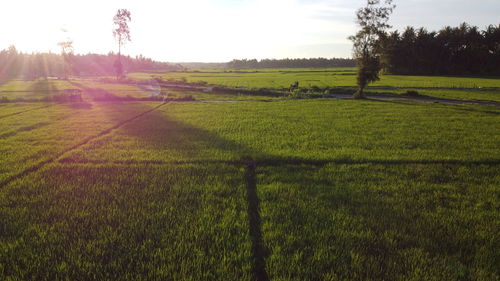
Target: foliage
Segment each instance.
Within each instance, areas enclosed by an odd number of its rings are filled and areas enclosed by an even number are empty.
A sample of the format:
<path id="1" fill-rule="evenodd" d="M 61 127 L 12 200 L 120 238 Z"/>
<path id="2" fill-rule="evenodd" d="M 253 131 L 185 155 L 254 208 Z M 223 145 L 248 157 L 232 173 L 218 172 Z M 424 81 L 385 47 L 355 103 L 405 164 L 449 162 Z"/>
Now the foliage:
<path id="1" fill-rule="evenodd" d="M 409 90 L 405 92 L 404 95 L 409 96 L 415 97 L 419 96 L 419 92 L 415 90 Z"/>
<path id="2" fill-rule="evenodd" d="M 320 93 L 311 89 L 294 89 L 287 93 L 286 97 L 294 99 L 301 99 L 316 98 L 321 97 Z"/>
<path id="3" fill-rule="evenodd" d="M 491 25 L 481 32 L 477 27 L 464 23 L 457 27 L 446 27 L 437 32 L 430 32 L 423 28 L 416 29 L 408 26 L 402 33 L 395 31 L 380 38 L 382 57 L 385 71 L 389 73 L 398 74 L 435 75 L 500 75 L 500 25 L 496 26 Z"/>
<path id="4" fill-rule="evenodd" d="M 60 55 L 53 53 L 30 53 L 32 54 L 18 52 L 13 45 L 9 49 L 0 51 L 0 81 L 12 78 L 22 78 L 35 79 L 41 77 L 53 77 L 51 76 L 65 77 L 67 73 L 67 69 L 68 57 L 70 60 L 71 68 L 71 72 L 76 75 L 110 75 L 114 74 L 113 63 L 118 59 L 118 55 L 112 52 L 106 55 L 94 54 L 84 54 L 86 55 L 68 53 Z M 129 71 L 147 71 L 170 70 L 177 69 L 175 65 L 154 61 L 141 55 L 134 58 L 129 56 L 121 56 L 123 67 Z"/>
<path id="5" fill-rule="evenodd" d="M 378 74 L 381 68 L 380 64 L 378 42 L 380 36 L 384 33 L 386 29 L 390 27 L 387 23 L 389 16 L 392 12 L 395 6 L 392 4 L 392 0 L 367 0 L 367 6 L 358 10 L 356 14 L 357 18 L 357 22 L 360 28 L 356 35 L 348 37 L 353 43 L 353 56 L 356 60 L 358 68 L 358 76 L 357 78 L 358 90 L 354 96 L 357 98 L 364 98 L 364 90 L 369 83 L 379 80 Z"/>
<path id="6" fill-rule="evenodd" d="M 316 68 L 339 67 L 354 67 L 356 62 L 352 59 L 336 58 L 326 59 L 328 58 L 313 58 L 305 59 L 307 58 L 297 59 L 290 59 L 263 59 L 259 61 L 255 59 L 246 60 L 248 59 L 239 60 L 235 59 L 225 64 L 226 68 L 236 69 L 261 68 Z"/>
<path id="7" fill-rule="evenodd" d="M 122 46 L 128 41 L 131 41 L 130 30 L 128 24 L 131 20 L 131 12 L 126 9 L 119 9 L 113 18 L 113 19 L 114 26 L 113 35 L 117 41 L 119 47 L 119 51 L 118 53 L 120 56 L 121 52 L 120 51 Z"/>
<path id="8" fill-rule="evenodd" d="M 66 40 L 64 41 L 59 42 L 57 45 L 61 47 L 61 54 L 63 58 L 64 62 L 64 67 L 65 77 L 66 79 L 71 75 L 73 71 L 72 67 L 74 59 L 74 51 L 73 42 L 70 38 L 66 38 Z M 62 31 L 67 32 L 64 28 Z"/>
<path id="9" fill-rule="evenodd" d="M 113 19 L 113 22 L 115 27 L 113 31 L 113 35 L 117 41 L 119 46 L 118 53 L 118 57 L 116 61 L 115 61 L 113 65 L 115 69 L 117 78 L 122 78 L 124 69 L 121 60 L 121 51 L 122 45 L 124 45 L 127 41 L 131 41 L 130 31 L 128 24 L 131 20 L 131 13 L 126 9 L 119 9 Z"/>

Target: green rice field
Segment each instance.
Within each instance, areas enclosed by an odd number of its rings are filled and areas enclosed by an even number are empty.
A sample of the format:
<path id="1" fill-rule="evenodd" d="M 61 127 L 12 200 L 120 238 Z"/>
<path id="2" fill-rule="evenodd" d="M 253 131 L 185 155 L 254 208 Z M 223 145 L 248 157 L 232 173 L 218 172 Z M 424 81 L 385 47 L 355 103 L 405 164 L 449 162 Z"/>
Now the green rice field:
<path id="1" fill-rule="evenodd" d="M 482 100 L 492 102 L 483 105 L 395 99 L 354 100 L 330 98 L 302 99 L 159 89 L 177 97 L 192 95 L 196 100 L 187 102 L 126 101 L 98 101 L 93 98 L 104 94 L 116 97 L 141 97 L 153 95 L 157 88 L 136 84 L 112 83 L 104 79 L 42 80 L 14 80 L 0 83 L 0 98 L 9 101 L 0 103 L 0 280 L 384 280 L 500 280 L 500 106 L 500 80 L 491 78 L 385 76 L 368 91 L 400 94 L 412 88 L 429 97 L 463 100 Z M 161 76 L 164 81 L 204 82 L 208 85 L 235 87 L 282 89 L 297 81 L 304 86 L 355 88 L 355 69 L 273 69 L 269 70 L 211 70 L 165 73 L 133 73 L 128 76 L 139 81 Z M 58 95 L 65 89 L 81 89 L 82 102 L 49 102 L 43 99 L 48 95 Z"/>

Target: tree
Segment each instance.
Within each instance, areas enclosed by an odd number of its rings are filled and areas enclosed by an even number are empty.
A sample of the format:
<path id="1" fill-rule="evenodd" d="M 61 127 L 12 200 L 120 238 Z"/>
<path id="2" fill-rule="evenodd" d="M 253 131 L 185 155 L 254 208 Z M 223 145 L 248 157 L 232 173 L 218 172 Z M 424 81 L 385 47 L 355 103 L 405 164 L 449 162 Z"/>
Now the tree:
<path id="1" fill-rule="evenodd" d="M 63 58 L 63 70 L 65 79 L 69 79 L 68 78 L 72 71 L 72 66 L 74 58 L 74 54 L 73 41 L 68 37 L 66 37 L 64 41 L 59 42 L 58 44 L 61 48 L 61 54 Z M 66 33 L 69 32 L 65 29 L 61 29 L 62 32 Z"/>
<path id="2" fill-rule="evenodd" d="M 429 32 L 423 28 L 416 29 L 408 26 L 400 35 L 396 30 L 388 35 L 381 36 L 379 45 L 381 56 L 381 62 L 386 72 L 393 74 L 416 75 L 500 75 L 500 69 L 500 26 L 490 26 L 482 32 L 477 27 L 464 23 L 456 27 L 447 26 L 438 31 Z"/>
<path id="3" fill-rule="evenodd" d="M 380 56 L 379 39 L 385 32 L 390 27 L 387 23 L 390 15 L 395 7 L 392 3 L 392 0 L 367 0 L 367 6 L 359 9 L 356 14 L 357 18 L 357 23 L 361 29 L 355 35 L 348 37 L 353 43 L 353 56 L 357 63 L 358 69 L 357 81 L 358 87 L 358 91 L 354 94 L 354 98 L 365 98 L 364 90 L 369 83 L 379 80 L 379 73 L 381 69 Z"/>
<path id="4" fill-rule="evenodd" d="M 130 32 L 128 24 L 131 20 L 131 13 L 126 9 L 119 9 L 113 19 L 114 26 L 113 33 L 114 38 L 116 39 L 119 47 L 118 53 L 118 57 L 114 64 L 115 70 L 116 70 L 117 80 L 123 76 L 123 66 L 121 60 L 121 51 L 122 45 L 124 45 L 127 41 L 131 41 Z"/>

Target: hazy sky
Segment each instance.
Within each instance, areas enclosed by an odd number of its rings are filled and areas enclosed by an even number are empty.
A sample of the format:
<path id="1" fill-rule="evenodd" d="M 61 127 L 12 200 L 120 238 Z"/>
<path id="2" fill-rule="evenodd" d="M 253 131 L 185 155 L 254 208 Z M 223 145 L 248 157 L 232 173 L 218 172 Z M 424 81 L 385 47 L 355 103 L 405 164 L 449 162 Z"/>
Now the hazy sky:
<path id="1" fill-rule="evenodd" d="M 112 17 L 118 8 L 127 8 L 132 12 L 131 32 L 132 40 L 122 52 L 132 55 L 141 54 L 161 61 L 198 61 L 211 62 L 228 61 L 234 58 L 337 57 L 349 57 L 351 53 L 351 44 L 346 38 L 355 32 L 355 10 L 365 4 L 366 0 L 185 0 L 140 1 L 122 0 L 71 0 L 3 0 L 0 12 L 0 50 L 14 44 L 21 51 L 47 51 L 60 52 L 56 44 L 68 35 L 73 39 L 76 53 L 107 53 L 117 49 L 112 33 Z M 500 0 L 395 0 L 397 7 L 390 21 L 394 28 L 401 29 L 408 25 L 436 30 L 447 25 L 455 26 L 465 21 L 482 29 L 490 24 L 500 24 Z M 67 34 L 62 32 L 61 27 L 69 30 Z"/>

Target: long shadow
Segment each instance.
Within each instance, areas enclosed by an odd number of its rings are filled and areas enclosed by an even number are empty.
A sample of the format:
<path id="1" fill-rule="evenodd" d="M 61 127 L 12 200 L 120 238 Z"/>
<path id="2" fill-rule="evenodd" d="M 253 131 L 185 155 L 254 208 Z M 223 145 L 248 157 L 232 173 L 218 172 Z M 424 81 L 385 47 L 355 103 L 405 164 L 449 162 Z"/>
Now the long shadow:
<path id="1" fill-rule="evenodd" d="M 130 123 L 124 125 L 116 133 L 118 138 L 107 140 L 118 144 L 119 149 L 133 151 L 128 145 L 124 146 L 119 145 L 120 140 L 137 139 L 137 151 L 155 151 L 159 153 L 148 159 L 141 159 L 140 155 L 126 159 L 74 159 L 67 157 L 59 160 L 68 163 L 133 164 L 224 164 L 246 166 L 249 162 L 261 166 L 300 165 L 322 166 L 330 164 L 369 164 L 392 165 L 425 164 L 468 165 L 500 165 L 500 159 L 494 158 L 485 158 L 477 160 L 459 159 L 417 159 L 413 158 L 399 159 L 364 159 L 360 158 L 352 159 L 348 157 L 336 158 L 310 159 L 294 156 L 283 156 L 267 153 L 221 136 L 219 133 L 194 126 L 178 119 L 168 116 L 169 104 L 156 111 L 153 111 Z M 377 100 L 375 102 L 389 102 Z M 106 139 L 101 141 L 105 143 Z"/>
<path id="2" fill-rule="evenodd" d="M 264 176 L 264 184 L 272 184 L 274 188 L 265 190 L 263 194 L 269 200 L 263 208 L 271 208 L 269 221 L 280 224 L 278 228 L 281 232 L 268 242 L 271 246 L 276 245 L 285 256 L 281 260 L 292 260 L 297 252 L 303 253 L 301 246 L 310 250 L 301 261 L 301 270 L 290 267 L 287 276 L 293 276 L 297 279 L 322 280 L 326 272 L 317 269 L 321 268 L 333 272 L 342 280 L 356 280 L 361 278 L 352 273 L 366 275 L 366 279 L 381 280 L 391 280 L 391 269 L 397 263 L 402 275 L 407 273 L 402 265 L 406 262 L 398 253 L 409 248 L 422 249 L 437 256 L 454 256 L 467 265 L 472 265 L 475 260 L 470 258 L 484 246 L 480 243 L 462 243 L 465 231 L 470 238 L 479 239 L 475 232 L 468 232 L 469 225 L 476 223 L 473 219 L 468 218 L 466 223 L 448 228 L 447 224 L 455 220 L 436 219 L 432 210 L 446 209 L 441 218 L 449 218 L 455 214 L 463 212 L 465 207 L 459 201 L 468 202 L 468 196 L 461 199 L 453 198 L 453 190 L 440 187 L 450 185 L 471 196 L 480 190 L 475 187 L 469 190 L 459 188 L 467 178 L 488 179 L 494 177 L 495 168 L 467 167 L 472 170 L 470 176 L 459 173 L 461 167 L 434 166 L 428 167 L 353 167 L 349 169 L 333 166 L 318 172 L 317 167 L 293 165 L 259 169 Z M 371 258 L 375 265 L 358 268 L 352 265 L 352 250 Z M 325 255 L 321 258 L 314 255 L 326 246 L 336 249 L 336 257 Z M 382 238 L 388 233 L 397 233 L 398 240 L 387 244 Z M 425 211 L 414 206 L 414 200 L 426 201 Z M 280 234 L 295 238 L 288 241 L 279 239 Z M 407 186 L 416 188 L 390 188 L 400 185 L 402 181 Z M 371 238 L 353 233 L 371 233 Z M 475 180 L 466 180 L 468 185 L 475 186 Z M 332 214 L 343 215 L 340 220 Z M 339 263 L 346 266 L 337 268 Z M 470 206 L 465 210 L 474 210 Z M 279 279 L 285 276 L 274 276 Z M 287 266 L 285 261 L 281 266 Z"/>
<path id="3" fill-rule="evenodd" d="M 84 94 L 88 95 L 92 100 L 107 98 L 110 99 L 118 99 L 118 96 L 115 95 L 111 92 L 107 90 L 101 88 L 97 88 L 89 87 L 80 83 L 70 80 L 69 79 L 70 84 L 82 90 Z"/>
<path id="4" fill-rule="evenodd" d="M 262 226 L 259 208 L 259 200 L 256 189 L 256 173 L 255 169 L 256 167 L 255 163 L 249 163 L 246 169 L 245 176 L 247 183 L 247 193 L 248 211 L 249 229 L 252 245 L 253 262 L 252 267 L 253 279 L 256 281 L 268 281 L 269 277 L 266 270 L 266 263 L 265 259 L 266 255 L 264 243 L 262 237 Z"/>
<path id="5" fill-rule="evenodd" d="M 266 270 L 265 264 L 266 254 L 262 237 L 262 231 L 259 207 L 259 200 L 256 190 L 255 165 L 252 161 L 252 156 L 258 155 L 263 156 L 263 154 L 253 150 L 241 144 L 224 138 L 213 132 L 196 127 L 189 124 L 172 119 L 160 110 L 151 113 L 121 128 L 120 133 L 140 139 L 140 143 L 144 145 L 140 149 L 146 148 L 154 150 L 161 150 L 166 149 L 170 151 L 180 152 L 179 157 L 190 159 L 202 159 L 196 163 L 208 165 L 216 163 L 202 160 L 215 158 L 213 156 L 204 154 L 203 151 L 211 151 L 213 155 L 223 155 L 219 157 L 223 163 L 238 163 L 246 165 L 245 179 L 247 188 L 246 192 L 247 206 L 247 213 L 252 252 L 252 272 L 254 280 L 261 280 L 265 281 L 269 280 Z M 234 160 L 234 162 L 224 160 L 224 158 Z M 163 110 L 168 112 L 168 105 Z"/>
<path id="6" fill-rule="evenodd" d="M 34 130 L 51 124 L 50 122 L 40 122 L 35 124 L 18 128 L 18 129 L 6 133 L 0 134 L 0 139 L 7 138 L 15 135 L 22 132 L 26 132 Z"/>
<path id="7" fill-rule="evenodd" d="M 24 126 L 11 131 L 0 134 L 0 139 L 5 138 L 11 137 L 23 132 L 27 132 L 31 131 L 51 125 L 59 121 L 64 120 L 74 115 L 81 113 L 81 111 L 77 111 L 53 119 L 49 122 L 39 122 L 32 125 Z M 87 110 L 92 108 L 92 104 L 84 102 L 79 102 L 77 103 L 72 103 L 68 105 L 68 107 L 74 109 L 83 110 L 83 109 Z"/>
<path id="8" fill-rule="evenodd" d="M 136 97 L 129 95 L 118 95 L 106 89 L 89 87 L 82 84 L 74 81 L 70 81 L 71 84 L 81 89 L 85 95 L 87 95 L 92 101 L 99 102 L 123 102 L 128 101 L 126 102 L 145 101 L 155 101 L 155 102 L 176 100 L 183 101 L 190 101 L 192 98 L 168 99 L 164 99 L 164 97 L 159 95 L 152 95 L 141 97 Z"/>
<path id="9" fill-rule="evenodd" d="M 0 116 L 0 120 L 1 119 L 13 116 L 18 115 L 32 111 L 33 111 L 45 108 L 52 106 L 54 105 L 52 104 L 48 104 L 50 105 L 46 105 L 38 107 L 25 110 L 12 113 Z"/>
<path id="10" fill-rule="evenodd" d="M 265 265 L 266 253 L 262 237 L 262 231 L 259 207 L 259 201 L 256 189 L 255 164 L 252 160 L 252 156 L 258 155 L 264 158 L 271 158 L 271 155 L 265 155 L 238 143 L 224 138 L 213 132 L 196 127 L 186 123 L 174 120 L 159 110 L 150 113 L 120 128 L 117 134 L 123 134 L 125 138 L 130 137 L 138 139 L 141 146 L 136 148 L 141 150 L 146 149 L 160 152 L 166 150 L 179 154 L 174 156 L 186 159 L 195 159 L 191 162 L 189 160 L 183 163 L 194 163 L 204 165 L 219 163 L 246 165 L 245 179 L 246 183 L 247 213 L 252 252 L 252 272 L 254 280 L 269 280 Z M 135 162 L 136 163 L 161 164 L 166 162 L 153 160 Z M 68 163 L 79 162 L 69 158 L 63 158 L 59 162 Z M 218 156 L 221 161 L 204 161 Z M 135 163 L 124 159 L 121 163 L 130 164 Z M 168 104 L 163 110 L 168 112 Z M 208 155 L 203 151 L 210 151 Z M 105 138 L 99 141 L 106 142 Z M 170 161 L 165 163 L 174 163 Z"/>
<path id="11" fill-rule="evenodd" d="M 35 93 L 35 95 L 38 93 L 45 93 L 49 95 L 53 95 L 57 93 L 59 90 L 56 85 L 54 85 L 53 81 L 48 79 L 38 79 L 37 81 L 30 86 L 28 90 Z"/>
<path id="12" fill-rule="evenodd" d="M 145 115 L 156 110 L 165 104 L 159 104 L 159 105 L 141 113 L 121 122 L 117 123 L 113 126 L 106 129 L 95 135 L 89 137 L 76 144 L 66 148 L 60 152 L 45 160 L 7 178 L 0 182 L 0 188 L 2 188 L 14 181 L 22 178 L 34 172 L 38 171 L 47 165 L 55 162 L 66 154 L 71 152 L 99 138 L 109 134 L 115 130 L 123 126 L 128 123 L 140 118 Z"/>
<path id="13" fill-rule="evenodd" d="M 346 159 L 318 161 L 305 159 L 297 157 L 283 157 L 262 152 L 221 136 L 216 132 L 199 128 L 188 123 L 168 116 L 169 105 L 159 110 L 150 113 L 120 128 L 117 132 L 116 142 L 129 137 L 137 139 L 137 151 L 157 151 L 160 156 L 155 159 L 142 161 L 138 160 L 124 159 L 111 162 L 125 164 L 178 164 L 187 163 L 211 165 L 215 163 L 232 164 L 245 166 L 246 193 L 249 231 L 252 251 L 252 272 L 254 280 L 270 280 L 266 268 L 266 260 L 268 251 L 264 245 L 262 234 L 262 227 L 259 198 L 257 194 L 256 171 L 256 165 L 263 166 L 276 166 L 291 165 L 297 167 L 308 165 L 313 169 L 330 164 L 367 164 L 399 165 L 412 164 L 477 165 L 489 164 L 494 165 L 500 164 L 500 160 L 495 159 L 482 161 L 440 160 L 353 160 Z M 382 214 L 396 215 L 381 204 L 377 204 L 376 209 Z M 353 202 L 346 194 L 345 204 L 355 211 L 355 206 L 365 203 Z M 78 159 L 64 158 L 61 162 L 78 163 Z M 113 139 L 99 139 L 103 143 L 116 141 Z M 161 155 L 166 155 L 175 160 L 161 159 Z M 302 178 L 301 174 L 297 173 L 293 178 Z M 369 213 L 369 204 L 365 205 L 367 214 Z M 121 149 L 134 150 L 128 146 Z M 118 142 L 116 147 L 121 147 Z M 95 163 L 99 163 L 98 159 Z"/>

